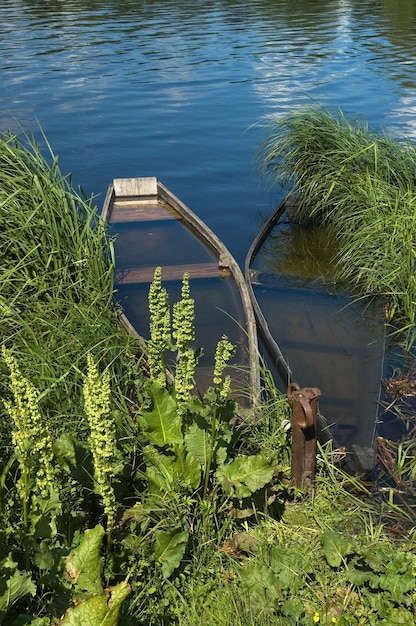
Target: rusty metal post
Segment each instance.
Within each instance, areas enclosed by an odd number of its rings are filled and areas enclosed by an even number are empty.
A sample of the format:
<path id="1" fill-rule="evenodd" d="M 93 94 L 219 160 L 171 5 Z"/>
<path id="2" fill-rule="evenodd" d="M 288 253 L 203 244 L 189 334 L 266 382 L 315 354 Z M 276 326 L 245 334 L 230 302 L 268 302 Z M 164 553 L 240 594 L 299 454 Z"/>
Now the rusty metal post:
<path id="1" fill-rule="evenodd" d="M 315 476 L 316 454 L 316 424 L 318 408 L 318 398 L 322 395 L 318 388 L 301 388 L 295 383 L 291 383 L 288 388 L 287 394 L 289 403 L 292 409 L 291 423 L 292 431 L 292 445 L 291 478 L 293 484 L 300 489 L 311 484 Z"/>

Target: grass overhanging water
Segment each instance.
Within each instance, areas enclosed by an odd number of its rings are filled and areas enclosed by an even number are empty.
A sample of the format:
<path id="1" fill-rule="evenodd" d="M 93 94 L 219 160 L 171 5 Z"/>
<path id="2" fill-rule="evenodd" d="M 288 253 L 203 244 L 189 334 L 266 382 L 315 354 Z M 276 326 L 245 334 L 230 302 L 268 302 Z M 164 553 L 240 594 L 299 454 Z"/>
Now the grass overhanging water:
<path id="1" fill-rule="evenodd" d="M 224 369 L 230 348 L 223 337 L 217 357 L 216 380 L 203 399 L 190 391 L 190 367 L 197 367 L 197 355 L 192 355 L 191 302 L 186 276 L 173 330 L 159 324 L 161 315 L 166 322 L 166 306 L 154 308 L 153 329 L 163 328 L 163 338 L 153 333 L 153 355 L 175 347 L 184 375 L 170 388 L 157 369 L 153 379 L 138 344 L 120 326 L 113 304 L 113 266 L 111 245 L 92 201 L 83 199 L 60 172 L 54 155 L 50 166 L 33 143 L 7 135 L 0 139 L 1 322 L 3 354 L 0 363 L 1 415 L 0 450 L 0 623 L 14 625 L 130 624 L 162 626 L 280 624 L 413 624 L 415 619 L 414 546 L 414 507 L 406 511 L 384 500 L 377 508 L 367 486 L 343 474 L 334 462 L 337 454 L 329 445 L 319 450 L 316 489 L 309 495 L 295 493 L 289 482 L 290 444 L 287 401 L 264 370 L 264 399 L 254 419 L 244 414 L 232 399 Z M 397 539 L 387 532 L 382 523 L 391 516 L 402 525 Z M 408 471 L 410 462 L 401 456 L 401 470 Z M 187 322 L 183 328 L 177 320 L 186 311 Z"/>
<path id="2" fill-rule="evenodd" d="M 320 107 L 309 107 L 281 117 L 271 117 L 266 126 L 266 136 L 258 155 L 260 172 L 268 178 L 270 184 L 279 186 L 299 196 L 298 222 L 305 224 L 325 225 L 333 239 L 335 280 L 342 285 L 346 285 L 355 297 L 383 297 L 388 304 L 388 317 L 394 329 L 411 345 L 414 341 L 414 329 L 416 306 L 415 254 L 416 246 L 416 148 L 412 142 L 394 138 L 385 133 L 371 130 L 365 121 Z"/>

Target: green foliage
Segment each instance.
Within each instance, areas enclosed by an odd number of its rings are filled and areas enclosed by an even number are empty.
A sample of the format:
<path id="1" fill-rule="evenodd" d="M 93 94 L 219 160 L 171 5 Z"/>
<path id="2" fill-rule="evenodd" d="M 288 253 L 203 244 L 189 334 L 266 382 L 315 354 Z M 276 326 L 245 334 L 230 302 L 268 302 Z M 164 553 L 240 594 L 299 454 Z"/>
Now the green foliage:
<path id="1" fill-rule="evenodd" d="M 116 626 L 121 605 L 130 593 L 130 586 L 124 581 L 113 587 L 104 590 L 101 579 L 102 561 L 100 554 L 100 548 L 105 532 L 100 525 L 92 529 L 86 530 L 80 545 L 72 551 L 66 559 L 65 574 L 73 588 L 73 597 L 76 602 L 74 606 L 68 608 L 60 624 L 67 626 L 82 626 L 86 624 L 93 626 L 99 626 L 103 625 Z"/>
<path id="2" fill-rule="evenodd" d="M 394 542 L 364 513 L 366 488 L 360 488 L 361 499 L 355 498 L 356 482 L 344 490 L 334 467 L 319 454 L 316 494 L 302 501 L 294 500 L 289 481 L 290 449 L 289 410 L 286 397 L 279 393 L 264 369 L 264 399 L 254 418 L 247 418 L 230 396 L 230 379 L 223 373 L 233 348 L 225 336 L 218 344 L 213 385 L 201 398 L 191 386 L 191 370 L 199 356 L 192 349 L 193 304 L 186 276 L 180 303 L 173 306 L 172 330 L 167 296 L 159 280 L 152 303 L 162 294 L 162 324 L 158 329 L 163 339 L 149 379 L 140 346 L 122 332 L 111 304 L 113 295 L 111 245 L 93 207 L 79 198 L 58 171 L 56 158 L 49 170 L 36 149 L 26 150 L 12 139 L 0 142 L 0 180 L 1 220 L 2 289 L 0 295 L 0 327 L 7 346 L 0 361 L 1 427 L 0 436 L 0 624 L 64 625 L 189 626 L 243 626 L 309 625 L 318 617 L 321 624 L 414 624 L 414 543 Z M 165 351 L 177 351 L 178 362 L 187 363 L 183 395 L 165 374 Z M 396 460 L 408 477 L 410 452 Z M 384 518 L 394 509 L 383 508 Z"/>
<path id="3" fill-rule="evenodd" d="M 171 348 L 171 317 L 169 305 L 169 297 L 166 289 L 162 286 L 161 279 L 162 272 L 160 267 L 155 269 L 154 276 L 149 292 L 150 332 L 150 340 L 148 343 L 148 357 L 150 370 L 152 378 L 162 386 L 166 385 L 166 367 L 165 352 Z"/>
<path id="4" fill-rule="evenodd" d="M 16 603 L 27 595 L 35 596 L 36 592 L 36 587 L 29 573 L 19 571 L 17 563 L 12 558 L 9 554 L 0 564 L 0 624 L 4 622 L 8 610 Z"/>
<path id="5" fill-rule="evenodd" d="M 86 592 L 90 594 L 103 592 L 103 588 L 101 579 L 102 563 L 102 558 L 100 555 L 100 549 L 105 532 L 101 526 L 97 525 L 95 528 L 86 530 L 83 538 L 79 546 L 70 552 L 66 560 L 65 573 L 73 586 L 78 598 L 78 594 L 82 595 Z"/>
<path id="6" fill-rule="evenodd" d="M 167 390 L 160 387 L 158 383 L 146 385 L 151 399 L 151 404 L 146 410 L 145 414 L 141 414 L 139 418 L 144 429 L 147 437 L 152 444 L 162 447 L 166 445 L 181 443 L 183 438 L 182 431 L 182 421 L 180 416 L 177 411 L 177 404 L 175 400 Z"/>
<path id="7" fill-rule="evenodd" d="M 183 557 L 188 541 L 189 536 L 187 532 L 182 530 L 166 532 L 161 530 L 155 532 L 155 536 L 154 553 L 157 560 L 161 565 L 161 568 L 164 578 L 169 578 L 177 567 L 178 568 Z"/>
<path id="8" fill-rule="evenodd" d="M 281 185 L 300 196 L 297 218 L 301 223 L 325 225 L 333 240 L 335 280 L 348 287 L 356 297 L 382 296 L 390 302 L 389 317 L 401 330 L 412 336 L 416 310 L 416 285 L 414 271 L 416 240 L 416 177 L 415 173 L 416 151 L 413 143 L 393 138 L 384 133 L 371 131 L 366 123 L 358 119 L 349 119 L 340 111 L 332 112 L 320 107 L 311 107 L 285 116 L 271 119 L 267 127 L 267 135 L 259 153 L 260 172 L 268 177 L 272 183 Z"/>
<path id="9" fill-rule="evenodd" d="M 353 543 L 348 539 L 331 530 L 327 530 L 321 536 L 321 540 L 325 557 L 329 565 L 333 567 L 339 567 L 344 560 L 345 557 L 353 552 Z"/>
<path id="10" fill-rule="evenodd" d="M 90 431 L 89 441 L 94 463 L 94 469 L 95 487 L 102 499 L 105 513 L 107 517 L 107 527 L 110 531 L 114 523 L 116 502 L 113 484 L 115 470 L 116 426 L 111 412 L 110 401 L 111 392 L 109 375 L 108 371 L 100 376 L 97 365 L 89 353 L 87 359 L 88 370 L 84 382 L 84 405 Z"/>
<path id="11" fill-rule="evenodd" d="M 99 594 L 91 596 L 87 599 L 82 601 L 74 607 L 69 608 L 64 617 L 59 623 L 63 626 L 84 626 L 88 624 L 92 626 L 117 626 L 121 605 L 128 596 L 130 592 L 129 586 L 124 581 L 112 588 L 107 589 L 103 592 Z"/>
<path id="12" fill-rule="evenodd" d="M 226 493 L 236 498 L 241 499 L 251 496 L 255 492 L 262 488 L 271 481 L 274 473 L 274 467 L 268 459 L 259 454 L 255 456 L 236 457 L 231 463 L 221 465 L 216 472 L 216 477 Z"/>
<path id="13" fill-rule="evenodd" d="M 172 335 L 176 342 L 175 348 L 177 355 L 177 360 L 175 370 L 175 378 L 174 382 L 176 399 L 180 411 L 185 412 L 190 399 L 190 393 L 194 387 L 193 379 L 198 359 L 196 352 L 190 347 L 195 338 L 194 317 L 195 317 L 194 306 L 194 300 L 190 297 L 189 274 L 184 273 L 181 294 L 181 300 L 173 305 Z"/>

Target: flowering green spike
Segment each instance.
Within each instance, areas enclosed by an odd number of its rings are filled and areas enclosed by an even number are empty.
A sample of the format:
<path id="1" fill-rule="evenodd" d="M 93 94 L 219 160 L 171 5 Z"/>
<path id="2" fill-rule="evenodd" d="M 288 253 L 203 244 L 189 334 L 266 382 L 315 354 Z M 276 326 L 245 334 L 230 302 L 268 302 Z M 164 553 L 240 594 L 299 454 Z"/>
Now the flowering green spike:
<path id="1" fill-rule="evenodd" d="M 3 357 L 10 371 L 10 385 L 14 399 L 14 403 L 4 400 L 5 407 L 14 423 L 12 438 L 22 475 L 29 471 L 34 481 L 33 495 L 48 497 L 51 489 L 55 487 L 55 469 L 53 463 L 54 458 L 52 444 L 52 438 L 46 422 L 39 409 L 39 391 L 21 374 L 18 363 L 14 356 L 3 346 Z"/>
<path id="2" fill-rule="evenodd" d="M 173 305 L 173 336 L 176 341 L 177 363 L 175 374 L 175 389 L 176 399 L 180 407 L 185 407 L 189 399 L 190 392 L 194 386 L 194 375 L 197 362 L 194 350 L 190 347 L 190 343 L 195 340 L 195 329 L 194 325 L 195 317 L 195 305 L 194 300 L 190 296 L 189 273 L 184 273 L 181 294 L 181 300 Z"/>
<path id="3" fill-rule="evenodd" d="M 194 326 L 195 318 L 195 311 L 194 300 L 190 296 L 189 273 L 185 272 L 183 276 L 181 295 L 181 300 L 173 305 L 173 336 L 176 341 L 178 351 L 187 349 L 190 342 L 194 341 L 195 337 L 195 330 Z"/>
<path id="4" fill-rule="evenodd" d="M 171 324 L 169 302 L 169 297 L 166 289 L 162 287 L 161 277 L 162 275 L 161 267 L 156 267 L 154 274 L 154 278 L 150 286 L 148 295 L 150 318 L 150 340 L 148 343 L 148 354 L 149 366 L 152 378 L 158 382 L 162 386 L 166 386 L 166 374 L 165 351 L 171 348 Z"/>
<path id="5" fill-rule="evenodd" d="M 227 365 L 229 361 L 235 353 L 235 347 L 228 339 L 224 334 L 222 338 L 218 343 L 215 354 L 215 363 L 213 381 L 215 385 L 219 385 L 223 382 L 222 378 L 223 372 Z M 227 386 L 231 383 L 229 382 L 231 381 L 227 382 Z M 224 383 L 225 386 L 225 380 Z"/>
<path id="6" fill-rule="evenodd" d="M 111 530 L 114 523 L 116 504 L 113 486 L 116 443 L 116 427 L 110 411 L 110 396 L 111 392 L 109 371 L 100 376 L 97 365 L 90 354 L 87 354 L 87 374 L 84 379 L 84 406 L 90 430 L 90 443 L 94 464 L 94 476 L 97 490 L 103 501 L 104 511 L 107 516 L 107 529 Z"/>

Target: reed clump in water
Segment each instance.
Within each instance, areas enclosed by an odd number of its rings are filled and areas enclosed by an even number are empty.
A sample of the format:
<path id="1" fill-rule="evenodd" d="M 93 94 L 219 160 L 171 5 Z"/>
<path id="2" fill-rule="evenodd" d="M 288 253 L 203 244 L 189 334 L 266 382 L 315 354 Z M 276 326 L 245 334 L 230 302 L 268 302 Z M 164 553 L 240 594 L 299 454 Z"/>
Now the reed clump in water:
<path id="1" fill-rule="evenodd" d="M 334 237 L 336 281 L 348 284 L 354 296 L 383 296 L 389 300 L 389 319 L 401 330 L 409 332 L 413 329 L 416 312 L 416 289 L 415 266 L 416 242 L 416 147 L 409 141 L 400 141 L 382 132 L 378 133 L 370 130 L 366 122 L 348 118 L 340 111 L 332 112 L 320 107 L 312 107 L 281 117 L 271 118 L 267 128 L 267 134 L 258 155 L 261 174 L 267 176 L 270 182 L 298 195 L 300 200 L 297 218 L 302 223 L 324 224 L 332 230 Z"/>

